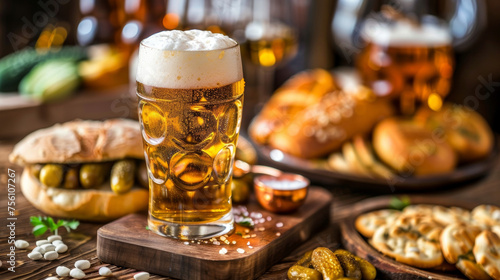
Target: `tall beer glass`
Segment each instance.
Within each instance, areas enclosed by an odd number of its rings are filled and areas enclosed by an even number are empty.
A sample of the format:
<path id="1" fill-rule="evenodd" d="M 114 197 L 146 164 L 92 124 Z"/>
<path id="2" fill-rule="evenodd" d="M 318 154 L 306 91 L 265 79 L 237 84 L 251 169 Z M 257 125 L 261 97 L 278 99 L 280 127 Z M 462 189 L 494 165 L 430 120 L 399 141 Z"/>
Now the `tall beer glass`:
<path id="1" fill-rule="evenodd" d="M 209 238 L 229 233 L 234 229 L 231 199 L 231 187 L 233 164 L 241 121 L 244 86 L 239 45 L 231 39 L 221 34 L 213 34 L 209 31 L 192 30 L 188 31 L 165 31 L 155 34 L 141 42 L 139 50 L 137 74 L 137 94 L 139 98 L 139 115 L 149 179 L 149 212 L 148 223 L 151 230 L 161 235 L 185 240 Z"/>

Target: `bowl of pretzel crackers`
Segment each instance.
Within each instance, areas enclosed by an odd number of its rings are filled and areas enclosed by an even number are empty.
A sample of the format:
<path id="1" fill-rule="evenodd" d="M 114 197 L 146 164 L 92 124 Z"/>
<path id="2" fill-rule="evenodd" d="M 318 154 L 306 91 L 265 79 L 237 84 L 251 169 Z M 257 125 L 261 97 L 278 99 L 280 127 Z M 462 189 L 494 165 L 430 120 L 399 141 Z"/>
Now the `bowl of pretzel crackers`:
<path id="1" fill-rule="evenodd" d="M 341 222 L 341 228 L 344 245 L 350 250 L 363 257 L 369 256 L 370 261 L 390 278 L 397 276 L 407 279 L 419 279 L 423 278 L 434 279 L 500 279 L 500 207 L 492 205 L 479 205 L 471 206 L 460 202 L 448 201 L 447 206 L 440 204 L 434 204 L 440 199 L 410 199 L 418 203 L 409 205 L 400 210 L 388 208 L 388 198 L 383 196 L 356 204 L 353 209 L 357 209 L 355 214 Z M 452 205 L 464 205 L 464 207 Z"/>

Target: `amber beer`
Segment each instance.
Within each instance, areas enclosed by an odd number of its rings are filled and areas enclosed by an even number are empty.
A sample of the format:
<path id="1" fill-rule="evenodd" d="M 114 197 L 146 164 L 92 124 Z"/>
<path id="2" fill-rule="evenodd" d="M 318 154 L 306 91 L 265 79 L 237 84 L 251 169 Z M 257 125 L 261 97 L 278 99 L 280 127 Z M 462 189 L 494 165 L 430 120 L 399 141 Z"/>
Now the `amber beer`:
<path id="1" fill-rule="evenodd" d="M 437 26 L 415 26 L 407 24 L 396 24 L 392 26 L 380 25 L 376 28 L 365 31 L 363 37 L 367 44 L 358 56 L 357 66 L 365 83 L 371 86 L 375 93 L 380 96 L 386 96 L 399 99 L 402 112 L 406 114 L 413 113 L 417 104 L 422 103 L 434 110 L 440 110 L 444 98 L 449 92 L 453 71 L 454 61 L 450 35 L 445 28 Z"/>
<path id="2" fill-rule="evenodd" d="M 150 190 L 149 213 L 149 226 L 151 230 L 161 235 L 182 239 L 202 239 L 225 234 L 233 231 L 233 222 L 231 198 L 231 185 L 233 164 L 242 115 L 244 85 L 239 47 L 235 42 L 222 35 L 214 35 L 205 31 L 166 31 L 154 35 L 140 44 L 137 80 L 137 94 L 139 98 L 139 118 L 141 123 L 146 161 L 148 168 Z M 201 46 L 206 38 L 214 41 L 213 45 Z M 168 40 L 181 41 L 180 46 L 172 47 Z M 200 43 L 194 50 L 188 47 Z M 187 47 L 181 44 L 184 39 Z"/>

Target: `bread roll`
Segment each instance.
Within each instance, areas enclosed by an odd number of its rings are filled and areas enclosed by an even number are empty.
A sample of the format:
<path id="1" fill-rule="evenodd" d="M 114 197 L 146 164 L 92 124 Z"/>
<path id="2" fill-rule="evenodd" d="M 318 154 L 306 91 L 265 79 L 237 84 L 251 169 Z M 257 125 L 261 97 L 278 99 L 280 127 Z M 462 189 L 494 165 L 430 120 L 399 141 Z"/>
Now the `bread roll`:
<path id="1" fill-rule="evenodd" d="M 355 135 L 364 135 L 369 133 L 373 128 L 377 122 L 393 114 L 394 110 L 391 104 L 387 101 L 376 98 L 370 90 L 361 86 L 354 91 L 347 92 L 343 91 L 334 91 L 323 96 L 320 101 L 295 114 L 293 119 L 280 130 L 274 132 L 269 138 L 269 145 L 297 157 L 308 158 L 320 157 L 339 149 L 344 142 L 350 139 Z"/>
<path id="2" fill-rule="evenodd" d="M 488 156 L 493 148 L 494 142 L 493 132 L 484 118 L 478 113 L 459 104 L 445 104 L 439 112 L 435 112 L 425 107 L 421 108 L 415 116 L 415 120 L 422 123 L 426 126 L 433 130 L 439 130 L 443 131 L 447 142 L 458 153 L 460 161 L 465 162 L 471 162 Z"/>
<path id="3" fill-rule="evenodd" d="M 253 121 L 249 128 L 249 135 L 255 142 L 264 145 L 268 144 L 269 137 L 275 132 L 280 130 L 289 122 L 293 119 L 297 113 L 314 104 L 318 103 L 325 94 L 337 89 L 334 79 L 330 73 L 321 69 L 316 69 L 299 73 L 291 78 L 281 87 L 275 92 L 259 114 Z"/>
<path id="4" fill-rule="evenodd" d="M 373 144 L 376 154 L 387 164 L 400 173 L 407 175 L 422 175 L 441 174 L 449 172 L 453 170 L 457 163 L 457 155 L 446 141 L 433 134 L 431 130 L 411 120 L 393 117 L 380 122 L 375 128 L 373 134 Z"/>
<path id="5" fill-rule="evenodd" d="M 40 163 L 77 163 L 103 161 L 119 159 L 127 157 L 140 158 L 144 157 L 140 127 L 139 122 L 126 119 L 112 119 L 104 121 L 89 121 L 77 120 L 61 124 L 57 124 L 51 127 L 38 130 L 28 135 L 15 146 L 13 152 L 9 155 L 9 160 L 14 163 L 21 165 Z"/>
<path id="6" fill-rule="evenodd" d="M 28 201 L 38 209 L 49 215 L 64 218 L 71 218 L 90 221 L 106 221 L 118 218 L 124 215 L 147 209 L 148 201 L 148 189 L 136 187 L 123 194 L 117 194 L 112 191 L 108 180 L 100 186 L 92 189 L 69 189 L 61 187 L 49 187 L 41 183 L 39 179 L 32 174 L 36 164 L 51 163 L 78 165 L 87 162 L 96 162 L 117 160 L 129 157 L 144 159 L 139 122 L 123 119 L 115 119 L 102 122 L 98 121 L 85 121 L 79 120 L 57 125 L 31 133 L 18 143 L 9 157 L 12 162 L 25 166 L 21 179 L 21 190 Z"/>

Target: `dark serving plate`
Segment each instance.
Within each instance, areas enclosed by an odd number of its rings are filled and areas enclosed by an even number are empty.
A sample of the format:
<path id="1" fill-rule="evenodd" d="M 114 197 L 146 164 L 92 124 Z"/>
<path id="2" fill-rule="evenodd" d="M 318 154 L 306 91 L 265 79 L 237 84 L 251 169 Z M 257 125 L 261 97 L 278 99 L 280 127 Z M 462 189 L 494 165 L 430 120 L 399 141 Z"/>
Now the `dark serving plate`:
<path id="1" fill-rule="evenodd" d="M 485 176 L 491 170 L 499 155 L 498 140 L 495 145 L 493 150 L 487 158 L 476 162 L 461 165 L 457 166 L 455 170 L 447 174 L 416 177 L 412 176 L 405 177 L 398 176 L 390 180 L 358 176 L 351 174 L 337 172 L 324 169 L 320 167 L 321 163 L 316 160 L 311 160 L 303 159 L 284 153 L 279 150 L 264 146 L 255 145 L 257 151 L 264 164 L 270 165 L 284 171 L 297 173 L 307 177 L 312 181 L 326 187 L 335 186 L 346 186 L 378 192 L 400 192 L 432 190 L 440 188 L 450 187 Z"/>

